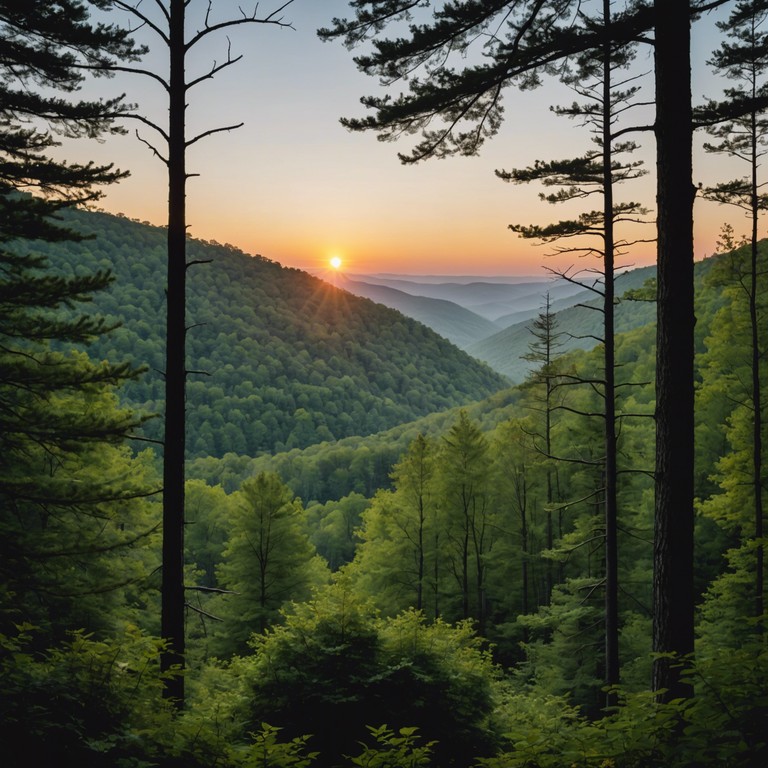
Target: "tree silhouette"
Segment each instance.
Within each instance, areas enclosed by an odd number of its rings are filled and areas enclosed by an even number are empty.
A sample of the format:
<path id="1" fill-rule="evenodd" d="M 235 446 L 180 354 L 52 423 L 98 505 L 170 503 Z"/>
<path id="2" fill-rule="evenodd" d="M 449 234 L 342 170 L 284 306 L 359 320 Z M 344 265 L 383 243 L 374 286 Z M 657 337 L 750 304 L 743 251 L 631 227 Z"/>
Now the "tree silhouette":
<path id="1" fill-rule="evenodd" d="M 603 0 L 600 15 L 595 18 L 583 17 L 582 24 L 604 29 L 604 45 L 599 49 L 576 56 L 573 64 L 562 67 L 560 76 L 584 101 L 553 109 L 556 113 L 579 120 L 591 130 L 596 148 L 577 158 L 550 162 L 537 161 L 533 167 L 509 172 L 497 170 L 497 175 L 505 181 L 520 183 L 539 181 L 547 187 L 557 186 L 556 192 L 540 195 L 543 200 L 555 204 L 580 199 L 589 200 L 594 194 L 600 198 L 601 208 L 583 213 L 577 219 L 558 222 L 548 226 L 509 226 L 523 237 L 538 239 L 555 246 L 558 253 L 579 256 L 597 256 L 601 262 L 600 268 L 570 269 L 556 274 L 573 282 L 583 282 L 585 273 L 598 275 L 583 284 L 601 297 L 603 364 L 603 375 L 599 381 L 585 381 L 579 377 L 561 376 L 566 384 L 586 383 L 597 391 L 602 401 L 604 456 L 592 462 L 601 468 L 602 481 L 596 492 L 601 494 L 604 511 L 605 560 L 604 581 L 605 607 L 605 685 L 610 689 L 619 684 L 618 483 L 618 430 L 622 416 L 618 407 L 615 355 L 615 283 L 616 259 L 635 241 L 620 240 L 618 228 L 623 224 L 642 222 L 645 210 L 636 202 L 615 203 L 615 187 L 620 183 L 644 175 L 641 162 L 623 159 L 638 147 L 633 141 L 618 141 L 617 122 L 633 105 L 639 87 L 632 84 L 636 77 L 625 73 L 635 54 L 629 45 L 615 51 L 611 42 L 611 2 Z M 608 704 L 615 703 L 613 693 L 609 693 Z"/>
<path id="2" fill-rule="evenodd" d="M 111 0 L 110 6 L 131 15 L 141 28 L 147 28 L 167 51 L 169 56 L 168 71 L 163 74 L 138 67 L 110 66 L 111 71 L 127 71 L 145 75 L 161 85 L 168 98 L 168 121 L 165 127 L 141 114 L 133 116 L 155 131 L 167 148 L 163 151 L 142 138 L 168 169 L 168 202 L 165 397 L 163 455 L 163 551 L 161 635 L 167 644 L 160 660 L 163 671 L 184 669 L 184 615 L 185 609 L 183 567 L 185 422 L 185 396 L 187 371 L 186 350 L 186 272 L 193 262 L 186 262 L 186 181 L 192 175 L 186 170 L 186 149 L 207 137 L 240 127 L 243 123 L 214 127 L 187 137 L 186 113 L 188 94 L 195 87 L 236 63 L 242 56 L 232 56 L 230 45 L 223 61 L 213 63 L 208 70 L 189 76 L 187 65 L 191 55 L 204 40 L 240 25 L 257 24 L 288 26 L 280 14 L 294 0 L 285 0 L 270 12 L 260 15 L 258 3 L 252 13 L 241 12 L 239 17 L 217 21 L 213 19 L 214 0 L 207 2 L 200 29 L 187 37 L 186 28 L 190 0 L 155 0 L 153 9 L 145 10 L 141 3 L 127 0 Z M 184 685 L 182 673 L 167 677 L 166 695 L 183 707 Z"/>

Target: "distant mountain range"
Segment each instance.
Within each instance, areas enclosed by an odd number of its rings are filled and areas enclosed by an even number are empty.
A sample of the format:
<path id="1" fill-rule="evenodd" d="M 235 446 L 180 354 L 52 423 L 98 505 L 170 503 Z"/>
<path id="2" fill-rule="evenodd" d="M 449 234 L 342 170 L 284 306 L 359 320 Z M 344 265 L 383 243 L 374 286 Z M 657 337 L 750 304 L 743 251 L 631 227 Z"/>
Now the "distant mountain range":
<path id="1" fill-rule="evenodd" d="M 532 339 L 529 327 L 532 320 L 541 313 L 548 294 L 551 311 L 556 312 L 562 334 L 560 351 L 593 348 L 601 334 L 600 297 L 584 283 L 574 282 L 557 277 L 547 280 L 530 277 L 463 277 L 388 275 L 345 275 L 336 283 L 352 293 L 383 304 L 425 324 L 476 358 L 485 362 L 515 383 L 522 381 L 533 365 L 524 359 Z M 643 302 L 621 302 L 616 306 L 618 331 L 630 330 L 651 321 L 655 311 L 652 304 Z M 623 272 L 617 279 L 617 295 L 638 288 L 655 275 L 654 266 Z"/>

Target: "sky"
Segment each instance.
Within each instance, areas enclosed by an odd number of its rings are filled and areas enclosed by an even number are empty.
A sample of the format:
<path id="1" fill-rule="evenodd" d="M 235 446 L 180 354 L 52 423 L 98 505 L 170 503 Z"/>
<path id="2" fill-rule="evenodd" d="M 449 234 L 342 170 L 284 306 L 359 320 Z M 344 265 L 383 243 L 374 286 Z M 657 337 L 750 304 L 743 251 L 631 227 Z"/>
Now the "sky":
<path id="1" fill-rule="evenodd" d="M 595 260 L 552 257 L 550 248 L 520 238 L 508 229 L 508 224 L 550 223 L 583 209 L 549 205 L 538 200 L 539 187 L 504 184 L 493 171 L 528 166 L 535 161 L 580 155 L 591 147 L 589 134 L 580 125 L 551 113 L 550 105 L 573 102 L 573 93 L 553 80 L 525 94 L 508 88 L 505 96 L 506 118 L 499 134 L 485 145 L 478 157 L 454 157 L 403 166 L 396 155 L 412 146 L 408 138 L 395 143 L 381 143 L 373 133 L 349 133 L 338 119 L 365 115 L 359 97 L 379 92 L 376 80 L 357 71 L 350 52 L 339 42 L 324 43 L 317 38 L 316 28 L 329 25 L 333 17 L 349 15 L 346 0 L 293 0 L 281 14 L 291 28 L 244 24 L 229 33 L 233 53 L 243 59 L 189 92 L 188 135 L 243 121 L 243 128 L 209 137 L 189 149 L 188 171 L 201 174 L 188 182 L 188 220 L 192 237 L 232 244 L 249 253 L 262 255 L 287 266 L 314 271 L 326 269 L 331 257 L 339 257 L 346 272 L 463 275 L 543 275 L 545 269 L 596 267 Z M 135 134 L 137 123 L 132 122 L 129 135 L 93 142 L 66 143 L 62 149 L 68 159 L 112 162 L 132 175 L 108 190 L 99 207 L 156 225 L 165 223 L 167 199 L 165 167 Z M 157 123 L 164 123 L 167 108 L 162 90 L 151 80 L 134 74 L 86 84 L 84 95 L 110 95 L 121 92 Z M 739 231 L 747 228 L 738 215 L 714 203 L 700 201 L 695 205 L 696 259 L 713 254 L 720 225 L 729 219 Z M 716 95 L 722 87 L 704 64 L 716 42 L 711 18 L 693 28 L 694 94 Z M 227 56 L 227 35 L 214 36 L 189 59 L 189 75 L 203 74 Z M 731 162 L 696 153 L 695 177 L 705 185 L 746 172 Z M 655 191 L 652 172 L 643 179 L 623 186 L 620 198 L 637 200 L 652 208 Z M 145 66 L 163 71 L 165 52 L 145 29 L 136 36 L 151 47 Z M 624 257 L 620 264 L 636 267 L 654 262 L 654 246 L 648 243 Z M 640 133 L 638 158 L 653 170 L 652 135 Z M 199 28 L 206 0 L 191 0 L 189 31 Z M 218 0 L 213 6 L 234 15 L 239 5 L 250 11 L 254 1 Z M 637 64 L 640 72 L 651 72 L 650 53 L 641 50 Z M 277 0 L 260 0 L 259 12 L 265 14 L 282 4 Z M 633 236 L 652 238 L 653 226 L 634 229 Z M 641 97 L 652 99 L 652 82 L 646 76 Z M 138 127 L 141 138 L 155 142 L 150 128 Z M 128 18 L 112 12 L 109 19 L 126 24 Z"/>

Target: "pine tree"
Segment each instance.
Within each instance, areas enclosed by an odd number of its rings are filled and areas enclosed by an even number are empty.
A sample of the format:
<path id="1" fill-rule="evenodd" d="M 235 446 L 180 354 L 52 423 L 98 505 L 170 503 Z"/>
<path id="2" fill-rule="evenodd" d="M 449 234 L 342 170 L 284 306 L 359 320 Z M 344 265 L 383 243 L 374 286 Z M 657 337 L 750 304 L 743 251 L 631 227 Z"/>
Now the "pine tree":
<path id="1" fill-rule="evenodd" d="M 503 180 L 521 183 L 539 181 L 548 187 L 557 186 L 556 192 L 540 196 L 551 204 L 598 196 L 602 208 L 583 213 L 576 219 L 543 226 L 511 225 L 511 229 L 526 238 L 536 238 L 555 245 L 557 253 L 599 257 L 602 265 L 576 270 L 572 267 L 559 275 L 573 282 L 597 274 L 584 285 L 601 298 L 602 334 L 598 340 L 602 343 L 604 362 L 602 374 L 598 380 L 585 382 L 598 390 L 601 400 L 605 455 L 599 459 L 602 477 L 600 486 L 605 522 L 605 685 L 610 688 L 619 683 L 618 548 L 618 432 L 621 417 L 617 394 L 614 323 L 616 262 L 630 242 L 619 238 L 619 227 L 629 222 L 641 222 L 645 210 L 636 202 L 615 203 L 617 184 L 643 175 L 642 163 L 622 158 L 638 148 L 632 141 L 618 142 L 616 124 L 620 115 L 630 109 L 639 87 L 627 83 L 635 78 L 618 74 L 626 69 L 634 57 L 633 47 L 626 46 L 616 51 L 611 43 L 612 17 L 610 1 L 603 0 L 601 12 L 595 19 L 582 19 L 586 26 L 603 29 L 605 42 L 601 48 L 576 57 L 574 64 L 563 67 L 560 77 L 584 100 L 565 108 L 554 108 L 556 113 L 577 119 L 590 128 L 596 148 L 575 159 L 545 162 L 540 161 L 526 169 L 497 173 Z M 579 384 L 580 378 L 565 377 L 570 384 Z"/>
<path id="2" fill-rule="evenodd" d="M 95 24 L 89 18 L 88 4 L 79 0 L 63 0 L 54 4 L 33 4 L 3 0 L 0 4 L 0 25 L 3 55 L 0 67 L 0 154 L 2 160 L 0 179 L 0 230 L 4 238 L 22 237 L 27 238 L 62 239 L 72 234 L 48 218 L 63 208 L 96 200 L 100 195 L 99 186 L 113 182 L 125 175 L 110 165 L 72 164 L 52 158 L 49 151 L 58 145 L 57 135 L 93 138 L 106 134 L 125 132 L 111 121 L 116 116 L 127 112 L 122 97 L 101 101 L 88 101 L 72 98 L 84 80 L 83 68 L 96 63 L 103 65 L 135 59 L 140 52 L 125 31 L 111 25 Z M 92 0 L 91 5 L 103 9 L 107 4 L 104 0 Z M 20 190 L 36 192 L 36 196 L 12 194 Z"/>
<path id="3" fill-rule="evenodd" d="M 457 618 L 476 620 L 479 634 L 485 634 L 487 614 L 487 555 L 491 548 L 496 532 L 490 490 L 490 461 L 488 440 L 463 409 L 456 422 L 444 437 L 439 459 L 438 482 L 442 499 L 444 533 L 443 537 L 445 557 L 458 588 L 461 609 Z"/>
<path id="4" fill-rule="evenodd" d="M 233 501 L 234 507 L 229 536 L 217 574 L 219 584 L 233 593 L 220 598 L 218 612 L 225 621 L 217 633 L 219 647 L 224 655 L 243 652 L 252 633 L 262 633 L 279 618 L 279 608 L 291 601 L 301 601 L 309 598 L 311 587 L 320 585 L 328 576 L 327 569 L 317 556 L 305 529 L 303 507 L 275 473 L 261 473 L 244 483 Z"/>
<path id="5" fill-rule="evenodd" d="M 109 621 L 104 610 L 91 605 L 90 597 L 125 585 L 132 577 L 118 566 L 123 549 L 142 540 L 148 533 L 142 511 L 134 501 L 150 493 L 151 472 L 132 460 L 120 445 L 143 418 L 116 405 L 113 388 L 140 373 L 125 363 L 93 362 L 76 348 L 111 329 L 104 319 L 82 314 L 77 307 L 112 280 L 107 271 L 89 275 L 67 274 L 63 265 L 52 265 L 36 252 L 30 239 L 55 241 L 81 237 L 55 218 L 65 208 L 99 199 L 99 187 L 124 175 L 110 166 L 68 164 L 48 156 L 59 132 L 72 137 L 96 137 L 116 130 L 110 120 L 125 109 L 121 99 L 93 102 L 71 99 L 83 79 L 81 67 L 88 62 L 133 58 L 138 52 L 124 30 L 90 22 L 86 3 L 71 0 L 55 4 L 0 3 L 3 57 L 0 66 L 0 334 L 0 522 L 2 546 L 3 623 L 30 617 L 41 625 L 61 630 L 77 616 L 77 623 Z"/>
<path id="6" fill-rule="evenodd" d="M 558 329 L 558 322 L 556 314 L 552 312 L 549 293 L 547 293 L 543 310 L 532 323 L 529 329 L 534 338 L 529 344 L 529 352 L 525 355 L 525 359 L 538 365 L 531 377 L 531 383 L 543 385 L 544 395 L 532 408 L 543 414 L 542 450 L 547 462 L 546 471 L 547 480 L 546 511 L 547 519 L 546 548 L 551 550 L 554 542 L 554 533 L 553 512 L 557 501 L 561 501 L 557 492 L 557 468 L 553 458 L 554 454 L 553 449 L 554 413 L 557 406 L 555 396 L 558 384 L 557 354 L 562 345 L 563 332 Z M 548 561 L 546 569 L 546 580 L 545 593 L 548 597 L 554 585 L 554 577 L 552 563 Z M 561 519 L 558 528 L 558 534 L 562 534 Z M 561 511 L 557 517 L 563 516 Z"/>
<path id="7" fill-rule="evenodd" d="M 165 146 L 163 152 L 145 139 L 141 139 L 166 166 L 168 184 L 165 397 L 163 451 L 163 551 L 161 633 L 167 644 L 161 659 L 163 670 L 183 670 L 185 661 L 184 508 L 184 470 L 186 439 L 187 324 L 186 301 L 187 252 L 186 184 L 190 175 L 187 170 L 187 149 L 206 137 L 239 128 L 242 124 L 213 127 L 189 137 L 187 129 L 187 111 L 189 92 L 195 87 L 235 64 L 242 56 L 232 56 L 230 46 L 223 61 L 214 61 L 207 71 L 196 75 L 188 71 L 188 64 L 202 43 L 225 30 L 244 24 L 288 26 L 281 13 L 292 1 L 283 2 L 270 12 L 260 16 L 258 5 L 250 15 L 241 11 L 239 16 L 218 21 L 212 18 L 215 3 L 211 0 L 202 14 L 198 30 L 187 35 L 191 0 L 156 0 L 153 11 L 144 7 L 140 0 L 101 0 L 104 5 L 125 12 L 165 48 L 169 58 L 167 74 L 140 68 L 108 64 L 105 71 L 128 71 L 146 76 L 162 86 L 168 98 L 168 117 L 166 126 L 143 115 L 132 115 L 154 131 Z M 178 674 L 168 678 L 165 695 L 182 709 L 184 701 L 184 677 Z"/>
<path id="8" fill-rule="evenodd" d="M 747 392 L 730 394 L 740 400 L 744 398 L 752 415 L 751 450 L 751 477 L 753 520 L 753 537 L 755 544 L 754 594 L 754 615 L 762 618 L 764 611 L 764 502 L 763 433 L 764 425 L 763 386 L 760 375 L 765 343 L 759 304 L 766 272 L 760 265 L 758 225 L 760 215 L 768 206 L 768 196 L 761 192 L 763 184 L 759 177 L 760 164 L 767 143 L 768 119 L 764 116 L 765 102 L 768 97 L 768 33 L 764 30 L 768 9 L 768 4 L 762 0 L 744 0 L 738 2 L 727 20 L 717 25 L 731 39 L 716 50 L 710 64 L 736 84 L 726 90 L 726 101 L 720 104 L 711 102 L 704 108 L 708 119 L 729 115 L 735 110 L 741 113 L 737 118 L 716 123 L 707 129 L 719 142 L 704 145 L 708 151 L 746 161 L 749 171 L 747 177 L 726 181 L 705 189 L 704 197 L 745 210 L 750 219 L 749 258 L 747 265 L 736 255 L 731 254 L 727 263 L 734 268 L 731 280 L 737 291 L 748 301 L 750 359 Z"/>

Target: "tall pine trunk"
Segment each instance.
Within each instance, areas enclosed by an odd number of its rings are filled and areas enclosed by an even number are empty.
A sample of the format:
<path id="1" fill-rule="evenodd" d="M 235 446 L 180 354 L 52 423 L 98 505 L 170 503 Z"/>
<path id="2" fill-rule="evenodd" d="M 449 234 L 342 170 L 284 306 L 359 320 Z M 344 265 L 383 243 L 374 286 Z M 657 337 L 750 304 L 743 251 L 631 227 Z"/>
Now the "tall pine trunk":
<path id="1" fill-rule="evenodd" d="M 614 278 L 614 212 L 612 162 L 612 100 L 611 85 L 610 0 L 603 0 L 603 20 L 606 30 L 606 41 L 603 47 L 602 141 L 603 159 L 604 276 L 603 316 L 604 324 L 604 434 L 605 456 L 605 663 L 604 681 L 607 688 L 619 684 L 618 561 L 617 443 L 615 385 Z M 606 702 L 609 707 L 616 703 L 616 694 L 608 693 Z"/>
<path id="2" fill-rule="evenodd" d="M 694 390 L 693 381 L 694 344 L 693 237 L 692 130 L 690 68 L 690 0 L 655 0 L 655 45 L 657 176 L 658 281 L 657 298 L 656 441 L 653 651 L 685 658 L 694 652 L 693 613 L 694 606 L 693 565 Z M 681 680 L 681 668 L 665 656 L 654 662 L 653 685 L 661 700 L 691 696 L 690 687 Z"/>
<path id="3" fill-rule="evenodd" d="M 762 476 L 763 470 L 762 431 L 763 427 L 762 410 L 762 397 L 760 377 L 760 342 L 759 321 L 757 308 L 758 288 L 758 263 L 759 259 L 758 242 L 758 225 L 760 208 L 758 170 L 758 135 L 757 114 L 753 112 L 750 116 L 751 122 L 751 190 L 751 222 L 752 226 L 751 237 L 749 297 L 749 308 L 751 339 L 751 364 L 753 420 L 752 453 L 752 480 L 754 503 L 754 536 L 757 543 L 756 550 L 755 577 L 755 616 L 760 620 L 764 612 L 764 562 L 763 489 Z M 757 625 L 760 632 L 765 630 L 761 619 Z M 756 97 L 754 79 L 752 97 Z"/>
<path id="4" fill-rule="evenodd" d="M 166 672 L 172 667 L 184 668 L 185 641 L 183 565 L 185 421 L 185 370 L 186 226 L 185 199 L 186 172 L 185 167 L 185 112 L 186 106 L 184 21 L 186 0 L 171 0 L 169 29 L 170 33 L 169 144 L 168 164 L 169 182 L 168 214 L 167 323 L 165 389 L 164 467 L 161 625 L 161 635 L 166 645 L 161 657 L 161 669 Z M 166 697 L 174 700 L 180 709 L 184 705 L 184 679 L 181 673 L 167 679 L 164 692 Z"/>

